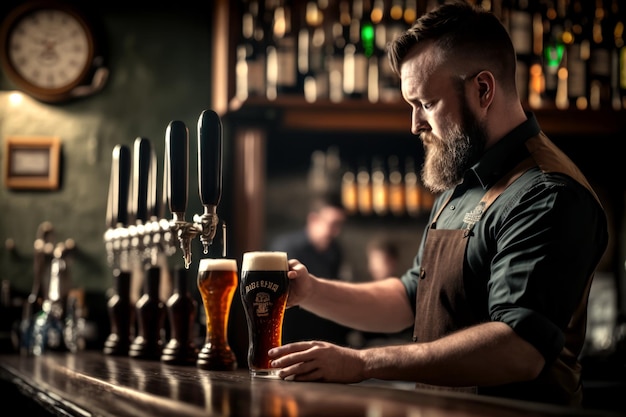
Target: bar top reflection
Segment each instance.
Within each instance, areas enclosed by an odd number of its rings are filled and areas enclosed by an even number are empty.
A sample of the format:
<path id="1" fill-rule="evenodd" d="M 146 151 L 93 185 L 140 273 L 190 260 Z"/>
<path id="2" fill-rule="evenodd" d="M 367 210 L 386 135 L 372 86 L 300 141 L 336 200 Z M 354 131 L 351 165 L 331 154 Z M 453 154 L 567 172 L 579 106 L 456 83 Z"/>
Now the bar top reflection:
<path id="1" fill-rule="evenodd" d="M 24 393 L 52 408 L 56 415 L 135 417 L 152 416 L 244 416 L 263 417 L 267 416 L 292 417 L 316 416 L 367 417 L 379 416 L 400 417 L 533 417 L 556 416 L 617 416 L 608 412 L 573 409 L 526 402 L 491 399 L 468 394 L 435 392 L 384 386 L 376 381 L 353 385 L 291 382 L 279 380 L 258 380 L 250 378 L 246 368 L 233 371 L 210 371 L 191 366 L 171 365 L 160 362 L 104 355 L 100 352 L 85 351 L 74 354 L 50 353 L 46 355 L 31 357 L 16 355 L 0 355 L 0 378 L 14 384 Z"/>

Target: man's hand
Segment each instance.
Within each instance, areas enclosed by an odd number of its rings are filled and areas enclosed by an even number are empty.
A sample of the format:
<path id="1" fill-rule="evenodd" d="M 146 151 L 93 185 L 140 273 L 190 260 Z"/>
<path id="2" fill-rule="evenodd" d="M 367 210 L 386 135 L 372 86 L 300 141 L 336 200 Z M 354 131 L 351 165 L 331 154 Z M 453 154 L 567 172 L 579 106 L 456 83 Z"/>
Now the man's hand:
<path id="1" fill-rule="evenodd" d="M 299 381 L 313 381 L 347 383 L 356 383 L 366 379 L 363 372 L 364 364 L 361 351 L 332 344 L 327 342 L 318 341 L 294 342 L 269 350 L 269 357 L 275 359 L 271 362 L 271 367 L 280 368 L 279 376 L 284 379 Z"/>

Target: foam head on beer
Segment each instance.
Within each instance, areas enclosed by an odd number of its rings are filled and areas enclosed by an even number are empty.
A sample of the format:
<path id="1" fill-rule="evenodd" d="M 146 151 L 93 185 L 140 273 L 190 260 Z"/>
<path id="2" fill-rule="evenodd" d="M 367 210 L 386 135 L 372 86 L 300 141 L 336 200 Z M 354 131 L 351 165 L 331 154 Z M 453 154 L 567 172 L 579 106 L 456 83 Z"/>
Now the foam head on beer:
<path id="1" fill-rule="evenodd" d="M 237 271 L 237 263 L 235 259 L 215 258 L 202 258 L 199 263 L 199 271 L 215 270 L 226 271 Z"/>
<path id="2" fill-rule="evenodd" d="M 247 252 L 243 254 L 242 270 L 267 271 L 284 271 L 288 270 L 287 256 L 286 252 L 274 251 L 259 251 L 255 252 Z"/>

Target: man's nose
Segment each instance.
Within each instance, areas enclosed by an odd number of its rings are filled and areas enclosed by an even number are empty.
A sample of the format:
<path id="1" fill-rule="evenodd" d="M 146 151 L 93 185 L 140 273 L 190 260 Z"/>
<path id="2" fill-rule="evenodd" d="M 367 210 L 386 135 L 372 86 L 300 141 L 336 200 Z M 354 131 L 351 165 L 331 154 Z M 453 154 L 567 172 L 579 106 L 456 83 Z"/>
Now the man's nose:
<path id="1" fill-rule="evenodd" d="M 420 114 L 419 110 L 414 110 L 412 113 L 412 118 L 411 131 L 413 135 L 418 135 L 425 131 L 429 129 L 429 125 L 426 121 Z"/>

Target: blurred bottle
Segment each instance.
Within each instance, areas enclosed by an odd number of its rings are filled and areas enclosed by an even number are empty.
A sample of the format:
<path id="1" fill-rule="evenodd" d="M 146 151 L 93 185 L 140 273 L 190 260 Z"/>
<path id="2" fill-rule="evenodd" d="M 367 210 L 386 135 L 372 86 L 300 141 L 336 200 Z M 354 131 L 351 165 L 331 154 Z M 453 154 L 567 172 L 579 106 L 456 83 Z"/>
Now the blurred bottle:
<path id="1" fill-rule="evenodd" d="M 261 18 L 259 4 L 259 0 L 249 0 L 247 6 L 242 15 L 242 20 L 241 41 L 237 48 L 236 79 L 236 97 L 243 102 L 249 97 L 263 96 L 265 93 L 265 66 L 265 52 L 263 43 L 264 35 L 264 29 L 260 22 Z"/>
<path id="2" fill-rule="evenodd" d="M 366 48 L 373 39 L 365 39 L 366 45 L 362 36 L 364 32 L 370 35 L 373 30 L 371 26 L 362 27 L 364 13 L 363 12 L 363 0 L 354 0 L 351 4 L 350 22 L 347 43 L 344 48 L 343 79 L 343 90 L 346 97 L 357 99 L 363 99 L 367 97 L 368 77 L 368 57 L 366 54 Z"/>
<path id="3" fill-rule="evenodd" d="M 422 206 L 422 196 L 419 178 L 415 165 L 414 158 L 408 155 L 405 159 L 405 166 L 404 179 L 405 195 L 406 213 L 415 218 L 421 214 Z"/>
<path id="4" fill-rule="evenodd" d="M 589 71 L 588 75 L 589 85 L 589 105 L 591 109 L 596 110 L 610 107 L 610 101 L 611 53 L 613 46 L 613 38 L 607 13 L 602 0 L 596 0 L 593 22 L 591 52 L 589 62 Z"/>
<path id="5" fill-rule="evenodd" d="M 568 29 L 564 36 L 566 37 L 567 44 L 568 96 L 570 105 L 580 110 L 585 110 L 588 106 L 587 73 L 588 62 L 590 58 L 590 26 L 587 15 L 580 0 L 574 0 L 571 4 L 567 19 L 565 20 L 569 23 Z M 559 0 L 563 3 L 565 0 Z"/>
<path id="6" fill-rule="evenodd" d="M 614 47 L 611 56 L 611 105 L 614 110 L 620 110 L 626 108 L 626 52 L 624 45 L 624 22 L 623 17 L 620 13 L 618 0 L 612 0 L 611 2 L 609 15 L 611 19 L 611 26 L 613 33 Z"/>
<path id="7" fill-rule="evenodd" d="M 376 156 L 372 158 L 372 171 L 371 175 L 372 189 L 372 208 L 374 213 L 379 216 L 387 216 L 389 209 L 389 185 L 383 160 L 380 157 Z"/>
<path id="8" fill-rule="evenodd" d="M 370 172 L 368 166 L 363 159 L 359 165 L 356 178 L 357 186 L 357 196 L 358 210 L 361 215 L 368 216 L 373 213 L 372 200 L 372 185 Z"/>
<path id="9" fill-rule="evenodd" d="M 350 169 L 346 169 L 342 176 L 341 188 L 341 192 L 342 204 L 348 215 L 354 215 L 358 213 L 358 204 L 356 176 L 354 172 Z"/>
<path id="10" fill-rule="evenodd" d="M 529 73 L 532 50 L 533 31 L 532 28 L 532 15 L 528 0 L 514 0 L 509 11 L 509 33 L 515 49 L 517 57 L 517 69 L 516 73 L 518 90 L 520 98 L 525 101 L 528 100 L 529 94 L 528 88 L 529 82 Z"/>
<path id="11" fill-rule="evenodd" d="M 394 216 L 403 216 L 405 213 L 405 193 L 403 181 L 403 176 L 399 166 L 399 160 L 397 155 L 392 155 L 388 158 L 389 176 L 389 209 Z"/>
<path id="12" fill-rule="evenodd" d="M 292 94 L 298 92 L 297 77 L 297 44 L 296 37 L 292 30 L 291 13 L 291 9 L 289 5 L 279 2 L 275 5 L 273 0 L 266 0 L 266 7 L 273 11 L 273 17 L 268 45 L 266 51 L 266 95 L 269 100 L 275 100 L 279 94 Z"/>

